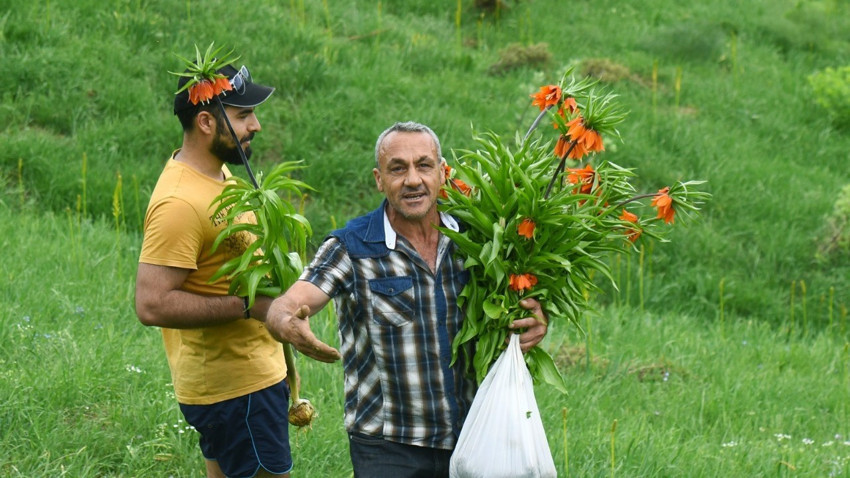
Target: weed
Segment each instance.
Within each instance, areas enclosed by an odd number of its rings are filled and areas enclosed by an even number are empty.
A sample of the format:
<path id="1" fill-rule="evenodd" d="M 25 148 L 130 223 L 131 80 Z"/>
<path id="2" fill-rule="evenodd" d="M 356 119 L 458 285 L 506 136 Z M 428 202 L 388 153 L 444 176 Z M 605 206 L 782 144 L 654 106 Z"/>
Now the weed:
<path id="1" fill-rule="evenodd" d="M 496 76 L 503 75 L 513 70 L 526 67 L 535 68 L 541 68 L 547 65 L 551 59 L 551 54 L 547 43 L 539 43 L 527 46 L 516 43 L 512 43 L 499 51 L 499 60 L 488 68 L 489 73 Z"/>

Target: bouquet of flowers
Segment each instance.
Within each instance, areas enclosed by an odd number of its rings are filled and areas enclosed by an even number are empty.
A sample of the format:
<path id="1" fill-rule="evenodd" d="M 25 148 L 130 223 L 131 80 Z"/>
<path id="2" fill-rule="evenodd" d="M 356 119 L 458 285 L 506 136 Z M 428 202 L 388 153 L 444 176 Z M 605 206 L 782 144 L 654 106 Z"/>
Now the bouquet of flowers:
<path id="1" fill-rule="evenodd" d="M 601 159 L 606 140 L 620 137 L 617 127 L 626 117 L 613 93 L 602 91 L 589 79 L 576 80 L 569 69 L 559 84 L 544 86 L 531 96 L 540 113 L 524 137 L 518 134 L 510 146 L 493 132 L 475 136 L 477 149 L 457 151 L 454 167 L 446 169 L 447 181 L 440 209 L 458 218 L 464 224 L 459 233 L 441 227 L 441 231 L 454 241 L 471 277 L 460 297 L 466 307 L 466 319 L 453 344 L 454 360 L 468 349 L 462 345 L 475 339 L 474 357 L 469 357 L 479 384 L 505 346 L 510 322 L 529 313 L 518 305 L 523 298 L 537 298 L 551 320 L 567 319 L 580 328 L 579 317 L 591 307 L 587 294 L 596 288 L 592 275 L 598 272 L 614 283 L 606 259 L 612 253 L 628 253 L 642 236 L 663 239 L 656 226 L 694 215 L 710 195 L 695 188 L 704 181 L 678 182 L 648 194 L 639 194 L 631 184 L 636 172 Z M 538 346 L 524 355 L 532 376 L 566 392 L 566 386 L 551 357 Z M 558 134 L 554 147 L 551 140 L 531 135 L 539 123 L 548 116 Z M 631 209 L 647 199 L 657 211 L 654 216 L 639 218 Z"/>

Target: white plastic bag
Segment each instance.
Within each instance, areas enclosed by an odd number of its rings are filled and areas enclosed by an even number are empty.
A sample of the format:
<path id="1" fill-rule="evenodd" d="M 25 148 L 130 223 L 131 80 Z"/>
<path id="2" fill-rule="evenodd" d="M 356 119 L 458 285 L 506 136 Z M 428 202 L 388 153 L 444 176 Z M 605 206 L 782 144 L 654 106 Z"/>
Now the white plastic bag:
<path id="1" fill-rule="evenodd" d="M 519 343 L 519 335 L 513 334 L 507 349 L 502 353 L 486 376 L 475 396 L 450 462 L 450 478 L 551 478 L 557 475 L 534 395 L 532 378 L 523 359 Z"/>

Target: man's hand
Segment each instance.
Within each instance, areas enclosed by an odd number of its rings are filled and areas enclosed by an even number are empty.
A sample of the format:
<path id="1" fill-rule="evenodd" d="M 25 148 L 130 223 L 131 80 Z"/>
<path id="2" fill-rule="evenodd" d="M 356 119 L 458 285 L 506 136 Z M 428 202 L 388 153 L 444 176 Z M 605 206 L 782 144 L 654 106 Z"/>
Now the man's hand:
<path id="1" fill-rule="evenodd" d="M 265 323 L 269 332 L 276 340 L 292 344 L 296 350 L 309 357 L 322 362 L 330 363 L 340 359 L 341 355 L 337 350 L 319 340 L 311 330 L 309 320 L 311 309 L 310 303 L 318 310 L 328 302 L 329 297 L 316 287 L 307 282 L 297 281 L 285 294 L 274 301 L 268 311 Z"/>
<path id="2" fill-rule="evenodd" d="M 516 320 L 510 325 L 511 329 L 527 329 L 524 333 L 520 334 L 520 344 L 522 352 L 526 352 L 541 342 L 548 330 L 548 321 L 543 312 L 539 302 L 535 299 L 530 298 L 520 301 L 520 306 L 531 312 L 535 316 Z"/>

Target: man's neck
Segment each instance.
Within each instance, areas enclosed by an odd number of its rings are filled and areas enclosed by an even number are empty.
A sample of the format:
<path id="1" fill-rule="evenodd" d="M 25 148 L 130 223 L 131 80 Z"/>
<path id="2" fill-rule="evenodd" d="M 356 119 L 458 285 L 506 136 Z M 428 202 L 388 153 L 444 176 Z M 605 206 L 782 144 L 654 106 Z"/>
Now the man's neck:
<path id="1" fill-rule="evenodd" d="M 396 212 L 391 208 L 387 208 L 387 217 L 394 231 L 398 234 L 405 237 L 409 241 L 415 244 L 435 244 L 440 232 L 435 227 L 440 225 L 439 213 L 435 210 L 428 214 L 426 217 L 419 220 L 408 220 Z"/>
<path id="2" fill-rule="evenodd" d="M 217 180 L 224 180 L 222 169 L 223 162 L 210 153 L 208 148 L 204 148 L 184 138 L 183 145 L 176 155 L 175 153 L 174 159 L 205 175 Z"/>

